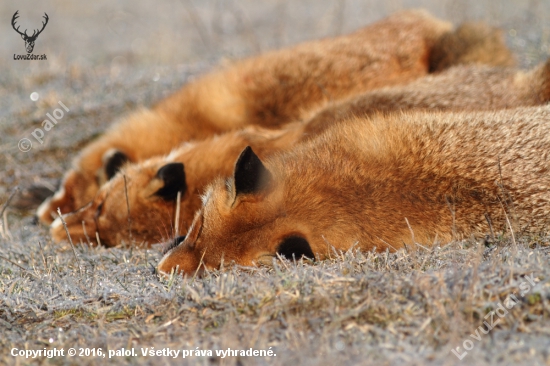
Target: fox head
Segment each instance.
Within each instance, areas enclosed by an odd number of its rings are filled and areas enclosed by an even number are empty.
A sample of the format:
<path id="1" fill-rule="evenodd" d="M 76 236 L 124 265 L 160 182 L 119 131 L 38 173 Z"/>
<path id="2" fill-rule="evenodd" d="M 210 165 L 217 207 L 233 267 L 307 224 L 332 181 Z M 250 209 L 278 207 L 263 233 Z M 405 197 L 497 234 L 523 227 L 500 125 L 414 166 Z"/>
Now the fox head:
<path id="1" fill-rule="evenodd" d="M 174 235 L 172 225 L 175 215 L 176 199 L 179 191 L 183 202 L 181 222 L 189 224 L 192 218 L 193 206 L 200 206 L 200 199 L 193 200 L 187 188 L 184 165 L 177 162 L 167 163 L 161 158 L 156 158 L 139 165 L 129 165 L 125 167 L 100 188 L 94 199 L 88 204 L 76 211 L 63 216 L 70 235 L 73 241 L 89 241 L 93 245 L 99 244 L 107 246 L 114 246 L 123 242 L 130 243 L 131 239 L 138 238 L 141 242 L 153 243 Z M 51 235 L 56 242 L 66 239 L 66 234 L 61 219 L 57 218 L 51 225 Z M 190 210 L 191 214 L 185 215 Z"/>
<path id="2" fill-rule="evenodd" d="M 89 177 L 89 173 L 80 169 L 70 170 L 65 176 L 61 184 L 61 188 L 51 197 L 45 200 L 39 207 L 37 211 L 37 216 L 40 221 L 44 223 L 52 223 L 57 216 L 58 207 L 63 214 L 74 212 L 92 201 L 100 187 L 109 180 L 114 177 L 123 165 L 130 161 L 129 157 L 121 151 L 116 149 L 110 149 L 103 155 L 101 167 L 96 171 L 95 176 Z"/>
<path id="3" fill-rule="evenodd" d="M 273 131 L 255 127 L 250 127 L 193 143 L 186 143 L 165 157 L 157 157 L 133 164 L 125 164 L 125 160 L 116 153 L 110 154 L 110 158 L 105 163 L 105 174 L 108 181 L 102 185 L 92 202 L 74 212 L 63 216 L 73 241 L 87 241 L 86 235 L 97 244 L 95 238 L 97 232 L 102 245 L 113 246 L 124 241 L 128 243 L 132 241 L 155 243 L 176 235 L 173 229 L 175 216 L 177 193 L 181 192 L 180 196 L 179 227 L 182 231 L 188 228 L 201 204 L 200 195 L 208 184 L 219 175 L 228 176 L 231 172 L 234 161 L 244 147 L 251 143 L 264 153 L 276 151 L 292 144 L 302 135 L 302 124 L 295 124 L 284 130 Z M 57 219 L 51 226 L 51 232 L 54 240 L 58 241 L 67 238 L 61 220 Z"/>
<path id="4" fill-rule="evenodd" d="M 339 229 L 331 227 L 339 213 L 337 208 L 331 206 L 323 197 L 322 188 L 308 185 L 306 176 L 291 180 L 285 179 L 278 168 L 271 169 L 262 162 L 249 146 L 243 150 L 235 165 L 233 177 L 226 181 L 220 177 L 208 187 L 202 198 L 203 206 L 196 214 L 192 224 L 185 238 L 178 238 L 168 247 L 164 256 L 158 266 L 159 273 L 168 274 L 177 269 L 181 273 L 190 274 L 207 269 L 219 269 L 223 263 L 228 264 L 232 262 L 239 265 L 251 266 L 263 263 L 268 264 L 279 255 L 291 259 L 305 257 L 313 259 L 323 259 L 332 249 L 331 240 L 335 240 L 341 250 L 350 248 L 353 244 L 339 238 L 346 237 Z M 304 196 L 304 191 L 309 191 L 308 203 L 300 201 Z M 332 212 L 332 215 L 323 216 L 323 212 Z M 347 238 L 354 235 L 352 231 L 348 231 Z M 310 220 L 314 215 L 318 220 Z"/>

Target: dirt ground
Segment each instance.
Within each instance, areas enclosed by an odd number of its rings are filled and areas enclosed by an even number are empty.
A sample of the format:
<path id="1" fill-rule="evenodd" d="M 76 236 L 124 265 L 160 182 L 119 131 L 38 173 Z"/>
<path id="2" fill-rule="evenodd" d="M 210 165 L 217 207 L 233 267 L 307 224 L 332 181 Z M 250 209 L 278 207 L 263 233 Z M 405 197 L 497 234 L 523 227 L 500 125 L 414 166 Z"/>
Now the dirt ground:
<path id="1" fill-rule="evenodd" d="M 418 252 L 336 254 L 333 259 L 316 264 L 281 262 L 260 269 L 233 269 L 224 273 L 213 273 L 201 278 L 159 280 L 150 270 L 160 259 L 160 249 L 108 249 L 52 244 L 45 229 L 32 222 L 36 203 L 54 188 L 76 152 L 115 121 L 140 106 L 150 106 L 191 79 L 225 61 L 310 39 L 348 32 L 403 8 L 423 8 L 456 24 L 466 20 L 482 20 L 501 27 L 522 68 L 531 67 L 550 56 L 550 2 L 539 0 L 492 0 L 462 1 L 410 0 L 268 1 L 236 0 L 86 1 L 79 0 L 1 1 L 0 7 L 0 212 L 4 209 L 0 239 L 0 364 L 93 364 L 109 358 L 108 351 L 120 351 L 108 360 L 115 364 L 208 364 L 231 365 L 258 364 L 374 364 L 550 364 L 550 252 L 549 237 L 503 238 L 491 248 L 467 241 Z M 14 60 L 14 55 L 25 54 L 24 42 L 11 26 L 11 18 L 18 9 L 20 30 L 38 28 L 46 11 L 50 22 L 36 41 L 34 54 L 48 56 L 44 61 Z M 59 101 L 69 109 L 40 143 L 30 134 L 58 106 Z M 28 358 L 12 352 L 63 348 L 65 356 Z M 216 357 L 216 351 L 229 349 L 273 351 L 269 356 L 230 355 Z M 177 359 L 162 355 L 141 356 L 152 349 L 180 351 Z M 453 351 L 471 346 L 461 361 Z M 70 347 L 78 351 L 74 358 L 66 355 Z M 8 206 L 4 205 L 16 188 L 17 192 Z M 494 328 L 485 324 L 492 313 Z M 509 302 L 510 293 L 519 300 Z M 132 348 L 136 355 L 123 354 Z M 42 191 L 28 189 L 38 185 Z"/>

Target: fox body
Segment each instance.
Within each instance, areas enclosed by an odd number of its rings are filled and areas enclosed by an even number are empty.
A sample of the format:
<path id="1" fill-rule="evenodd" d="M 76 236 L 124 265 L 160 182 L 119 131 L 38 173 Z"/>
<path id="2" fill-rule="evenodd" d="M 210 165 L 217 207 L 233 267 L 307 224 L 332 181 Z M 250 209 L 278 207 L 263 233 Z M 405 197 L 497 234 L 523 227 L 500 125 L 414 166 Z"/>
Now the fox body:
<path id="1" fill-rule="evenodd" d="M 298 142 L 313 138 L 339 120 L 376 113 L 378 109 L 382 111 L 413 109 L 467 110 L 507 108 L 540 104 L 548 101 L 550 96 L 550 61 L 527 72 L 507 68 L 489 67 L 482 65 L 457 66 L 433 76 L 428 76 L 403 87 L 378 90 L 329 106 L 304 123 L 290 126 L 284 131 L 278 132 L 251 127 L 241 132 L 229 132 L 224 135 L 185 145 L 175 150 L 167 157 L 157 157 L 123 169 L 124 176 L 118 175 L 100 189 L 94 203 L 66 217 L 70 234 L 75 240 L 84 239 L 82 221 L 89 233 L 101 232 L 101 241 L 106 245 L 115 245 L 123 241 L 129 243 L 131 239 L 135 241 L 152 243 L 173 234 L 174 198 L 168 199 L 153 194 L 152 187 L 159 190 L 161 181 L 157 174 L 165 165 L 177 162 L 182 163 L 184 173 L 178 187 L 182 190 L 179 228 L 186 229 L 190 223 L 194 213 L 200 206 L 199 196 L 209 182 L 218 176 L 230 176 L 234 162 L 243 148 L 249 145 L 263 158 L 274 152 L 290 148 Z M 52 229 L 53 238 L 60 241 L 66 236 L 59 219 Z M 92 219 L 100 204 L 102 208 L 100 217 L 106 222 L 100 225 Z M 125 190 L 129 191 L 129 205 L 131 209 L 131 224 L 129 228 Z M 91 240 L 95 243 L 94 235 Z"/>
<path id="2" fill-rule="evenodd" d="M 195 142 L 186 143 L 166 156 L 152 158 L 140 163 L 125 165 L 112 179 L 102 186 L 91 203 L 72 213 L 63 216 L 72 240 L 112 246 L 122 243 L 130 244 L 134 242 L 152 244 L 174 236 L 177 201 L 177 193 L 180 192 L 180 210 L 178 227 L 185 231 L 191 223 L 195 212 L 201 206 L 200 195 L 207 184 L 219 175 L 226 176 L 231 174 L 235 160 L 246 146 L 253 145 L 260 156 L 293 146 L 302 137 L 304 124 L 289 124 L 284 130 L 271 130 L 254 126 Z M 51 235 L 56 242 L 67 238 L 61 219 L 57 218 L 51 225 Z"/>
<path id="3" fill-rule="evenodd" d="M 450 64 L 480 60 L 491 64 L 508 65 L 515 61 L 505 45 L 499 31 L 481 25 L 487 32 L 453 33 L 449 23 L 438 20 L 423 11 L 403 11 L 348 35 L 309 42 L 287 49 L 270 52 L 237 62 L 232 65 L 204 76 L 186 85 L 178 92 L 162 101 L 152 109 L 138 111 L 114 126 L 98 139 L 86 146 L 73 162 L 73 167 L 65 175 L 60 189 L 39 207 L 37 214 L 42 223 L 51 223 L 58 206 L 62 213 L 72 212 L 91 201 L 101 185 L 110 178 L 125 161 L 135 162 L 167 153 L 185 141 L 200 140 L 212 135 L 254 124 L 276 129 L 289 122 L 300 120 L 308 110 L 317 109 L 328 102 L 385 86 L 404 84 L 440 68 L 438 63 Z M 454 42 L 460 48 L 449 55 L 445 48 L 449 40 L 465 36 L 471 39 Z M 491 55 L 480 56 L 487 48 Z M 486 47 L 487 40 L 492 40 L 492 47 Z"/>
<path id="4" fill-rule="evenodd" d="M 523 71 L 512 68 L 495 67 L 484 65 L 460 65 L 452 67 L 439 73 L 425 76 L 404 86 L 388 87 L 354 96 L 345 100 L 332 103 L 316 113 L 312 113 L 305 132 L 313 135 L 317 132 L 322 130 L 330 123 L 355 116 L 365 116 L 375 113 L 417 109 L 444 110 L 491 110 L 542 105 L 550 101 L 550 60 L 528 71 Z"/>
<path id="5" fill-rule="evenodd" d="M 235 165 L 233 177 L 228 180 L 219 177 L 207 188 L 203 202 L 184 241 L 171 247 L 158 265 L 160 273 L 169 273 L 176 268 L 185 274 L 208 268 L 219 268 L 222 263 L 235 263 L 248 266 L 270 261 L 277 253 L 290 257 L 306 256 L 322 259 L 335 249 L 347 250 L 355 246 L 363 250 L 397 249 L 405 245 L 430 244 L 468 237 L 480 237 L 504 232 L 510 228 L 516 232 L 540 232 L 548 226 L 550 206 L 550 107 L 534 107 L 485 112 L 409 112 L 360 118 L 335 124 L 317 137 L 286 152 L 274 155 L 262 161 L 250 148 L 244 149 Z"/>

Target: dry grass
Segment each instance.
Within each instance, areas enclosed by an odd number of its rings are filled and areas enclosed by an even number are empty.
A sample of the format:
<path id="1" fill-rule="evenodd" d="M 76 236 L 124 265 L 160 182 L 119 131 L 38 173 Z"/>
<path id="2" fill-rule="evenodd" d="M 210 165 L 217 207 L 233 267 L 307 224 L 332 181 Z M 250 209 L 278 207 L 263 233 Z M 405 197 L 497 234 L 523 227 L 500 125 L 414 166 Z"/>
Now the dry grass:
<path id="1" fill-rule="evenodd" d="M 0 325 L 4 330 L 0 343 L 0 363 L 13 363 L 10 351 L 13 347 L 33 349 L 95 347 L 105 351 L 132 347 L 139 353 L 142 347 L 213 350 L 214 357 L 192 357 L 187 360 L 192 364 L 346 364 L 417 363 L 451 364 L 458 361 L 451 351 L 484 323 L 482 318 L 513 292 L 520 300 L 488 335 L 481 334 L 481 341 L 473 340 L 474 348 L 463 361 L 470 364 L 525 362 L 528 358 L 534 364 L 550 363 L 550 249 L 547 238 L 520 238 L 517 254 L 506 238 L 489 248 L 467 240 L 428 250 L 402 250 L 396 253 L 334 253 L 333 259 L 313 264 L 300 262 L 276 261 L 273 266 L 254 269 L 232 267 L 223 272 L 210 272 L 203 278 L 179 278 L 159 279 L 151 270 L 159 258 L 159 249 L 113 249 L 77 247 L 77 261 L 68 243 L 62 247 L 40 242 L 40 235 L 25 239 L 25 246 L 0 248 Z M 224 359 L 215 356 L 215 350 L 238 349 L 270 349 L 277 355 L 271 358 L 228 357 Z M 170 358 L 141 357 L 113 358 L 114 363 L 134 363 L 165 364 Z M 520 283 L 529 275 L 535 278 L 536 286 L 521 297 Z M 97 358 L 78 358 L 78 363 L 95 364 Z"/>

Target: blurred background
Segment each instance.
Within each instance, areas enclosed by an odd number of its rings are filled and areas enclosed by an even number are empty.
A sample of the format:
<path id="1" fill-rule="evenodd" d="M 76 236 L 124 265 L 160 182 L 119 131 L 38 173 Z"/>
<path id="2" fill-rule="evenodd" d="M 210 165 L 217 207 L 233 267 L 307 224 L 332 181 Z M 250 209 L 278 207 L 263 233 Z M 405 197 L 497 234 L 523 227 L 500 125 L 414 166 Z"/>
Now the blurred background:
<path id="1" fill-rule="evenodd" d="M 222 62 L 311 39 L 347 33 L 401 9 L 424 8 L 439 17 L 457 24 L 467 20 L 481 20 L 503 28 L 509 46 L 516 52 L 521 68 L 531 67 L 548 57 L 550 33 L 550 1 L 536 0 L 348 0 L 265 0 L 160 0 L 155 2 L 142 0 L 98 1 L 68 0 L 5 0 L 0 3 L 0 194 L 0 203 L 17 186 L 24 188 L 35 183 L 53 187 L 68 167 L 72 158 L 89 140 L 103 131 L 114 121 L 142 105 L 148 106 L 177 89 L 188 80 Z M 14 60 L 14 55 L 26 54 L 24 42 L 11 26 L 12 15 L 18 10 L 20 16 L 16 21 L 21 30 L 41 29 L 44 13 L 48 14 L 49 22 L 36 41 L 34 55 L 46 54 L 47 61 L 30 61 Z M 29 136 L 58 105 L 59 100 L 70 109 L 52 130 L 46 133 L 43 145 L 34 141 L 31 151 L 23 152 L 18 149 L 18 141 Z M 27 202 L 23 199 L 14 203 L 14 207 L 31 208 L 31 196 Z"/>
<path id="2" fill-rule="evenodd" d="M 512 42 L 524 47 L 531 40 L 533 47 L 542 46 L 549 35 L 548 21 L 550 2 L 539 0 L 341 0 L 334 1 L 318 0 L 291 1 L 287 0 L 162 0 L 153 2 L 140 0 L 101 1 L 65 0 L 29 0 L 5 1 L 0 4 L 1 58 L 2 67 L 26 68 L 23 62 L 14 63 L 10 56 L 15 52 L 23 52 L 23 41 L 12 29 L 10 20 L 15 11 L 19 9 L 21 30 L 39 28 L 45 11 L 51 19 L 45 31 L 38 38 L 34 54 L 48 53 L 48 66 L 77 64 L 81 66 L 110 65 L 116 68 L 127 64 L 166 65 L 217 60 L 221 57 L 239 57 L 313 38 L 342 34 L 363 26 L 400 9 L 409 8 L 425 8 L 435 15 L 457 23 L 467 20 L 482 20 L 506 29 Z M 522 56 L 523 65 L 527 66 L 534 56 L 526 54 Z M 32 67 L 44 68 L 47 66 L 33 63 Z M 541 49 L 524 49 L 532 53 Z"/>

